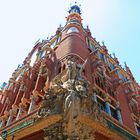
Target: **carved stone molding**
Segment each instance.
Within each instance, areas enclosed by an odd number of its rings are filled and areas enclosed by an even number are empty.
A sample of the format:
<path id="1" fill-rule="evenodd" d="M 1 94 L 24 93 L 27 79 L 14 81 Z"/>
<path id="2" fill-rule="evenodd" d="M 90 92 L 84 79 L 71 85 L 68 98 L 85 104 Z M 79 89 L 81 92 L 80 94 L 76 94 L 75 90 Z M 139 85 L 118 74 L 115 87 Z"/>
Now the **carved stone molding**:
<path id="1" fill-rule="evenodd" d="M 51 139 L 56 140 L 94 140 L 95 138 L 95 130 L 86 125 L 79 122 L 77 122 L 77 124 L 71 133 L 70 133 L 68 129 L 70 129 L 65 126 L 65 123 L 61 122 L 59 122 L 53 125 L 48 128 L 45 128 L 44 131 L 44 140 L 53 140 Z"/>

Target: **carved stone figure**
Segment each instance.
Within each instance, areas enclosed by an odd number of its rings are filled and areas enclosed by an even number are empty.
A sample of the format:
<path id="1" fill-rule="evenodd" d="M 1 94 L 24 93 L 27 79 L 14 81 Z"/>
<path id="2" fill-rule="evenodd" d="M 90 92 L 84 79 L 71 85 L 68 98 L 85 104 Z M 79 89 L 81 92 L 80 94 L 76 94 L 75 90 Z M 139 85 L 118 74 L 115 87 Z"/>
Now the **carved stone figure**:
<path id="1" fill-rule="evenodd" d="M 99 110 L 97 104 L 92 101 L 91 96 L 89 89 L 89 82 L 86 81 L 82 75 L 82 71 L 84 70 L 85 65 L 87 61 L 82 65 L 80 64 L 76 64 L 76 63 L 72 61 L 68 61 L 66 71 L 63 72 L 54 79 L 53 82 L 52 88 L 49 88 L 46 92 L 43 99 L 43 102 L 38 112 L 38 118 L 43 118 L 53 113 L 57 114 L 61 112 L 63 118 L 62 123 L 59 127 L 52 126 L 52 130 L 51 128 L 46 129 L 45 132 L 46 136 L 45 134 L 44 140 L 56 139 L 64 140 L 62 139 L 71 140 L 86 140 L 84 139 L 93 140 L 94 138 L 94 132 L 90 131 L 90 129 L 89 128 L 85 130 L 84 131 L 85 125 L 83 128 L 81 123 L 79 122 L 79 118 L 81 114 L 90 115 L 92 115 L 91 119 L 94 119 L 100 122 L 103 122 L 104 120 L 103 116 Z M 56 112 L 58 108 L 62 108 L 60 112 Z M 79 133 L 80 131 L 81 135 L 79 137 Z M 57 108 L 56 110 L 56 106 L 58 106 Z"/>
<path id="2" fill-rule="evenodd" d="M 46 43 L 48 44 L 43 45 L 40 51 L 43 53 L 45 50 L 45 54 L 47 57 L 47 54 L 51 54 L 49 55 L 53 56 L 55 52 L 54 51 L 50 46 L 50 43 Z M 50 58 L 51 58 L 51 57 L 50 56 Z"/>
<path id="3" fill-rule="evenodd" d="M 36 82 L 35 86 L 35 90 L 37 90 L 43 92 L 45 91 L 46 92 L 49 87 L 50 78 L 49 80 L 50 76 L 50 71 L 47 66 L 46 63 L 46 59 L 43 59 L 40 66 L 39 67 L 39 71 Z"/>
<path id="4" fill-rule="evenodd" d="M 45 95 L 43 97 L 43 101 L 41 105 L 37 115 L 38 115 L 38 118 L 42 118 L 48 116 L 55 107 L 55 102 L 57 97 L 53 92 L 52 94 L 51 90 L 48 90 L 46 94 L 45 92 Z"/>

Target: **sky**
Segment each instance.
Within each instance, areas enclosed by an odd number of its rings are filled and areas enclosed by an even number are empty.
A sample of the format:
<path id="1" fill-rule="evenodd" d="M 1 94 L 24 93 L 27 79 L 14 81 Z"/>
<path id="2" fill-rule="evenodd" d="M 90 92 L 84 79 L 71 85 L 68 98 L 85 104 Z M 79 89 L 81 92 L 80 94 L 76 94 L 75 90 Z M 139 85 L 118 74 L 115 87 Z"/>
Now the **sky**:
<path id="1" fill-rule="evenodd" d="M 108 49 L 110 54 L 115 53 L 119 60 L 121 65 L 124 66 L 124 61 L 129 66 L 137 82 L 140 83 L 140 45 L 140 0 L 5 0 L 0 0 L 0 84 L 7 82 L 11 75 L 13 71 L 17 68 L 18 64 L 22 64 L 23 60 L 28 54 L 34 46 L 35 42 L 39 39 L 45 39 L 54 35 L 56 30 L 60 24 L 63 26 L 65 25 L 66 19 L 70 5 L 75 3 L 76 1 L 78 5 L 81 4 L 83 23 L 84 28 L 88 25 L 91 31 L 93 37 L 95 37 L 97 41 L 101 42 L 104 41 Z"/>

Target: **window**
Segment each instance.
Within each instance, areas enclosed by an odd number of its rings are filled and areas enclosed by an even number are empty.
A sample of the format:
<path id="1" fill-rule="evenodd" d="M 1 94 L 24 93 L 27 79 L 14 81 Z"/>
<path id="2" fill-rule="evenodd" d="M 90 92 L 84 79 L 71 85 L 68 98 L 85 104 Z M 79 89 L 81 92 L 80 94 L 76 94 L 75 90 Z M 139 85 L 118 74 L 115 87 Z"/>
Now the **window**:
<path id="1" fill-rule="evenodd" d="M 100 110 L 105 111 L 105 104 L 101 99 L 97 98 L 97 100 L 98 106 Z"/>
<path id="2" fill-rule="evenodd" d="M 140 127 L 138 123 L 135 123 L 135 126 L 137 134 L 140 135 Z"/>
<path id="3" fill-rule="evenodd" d="M 41 57 L 44 57 L 46 53 L 46 51 L 44 51 L 41 53 Z"/>
<path id="4" fill-rule="evenodd" d="M 109 62 L 109 66 L 111 70 L 114 70 L 115 68 L 114 64 L 113 64 Z"/>
<path id="5" fill-rule="evenodd" d="M 68 33 L 74 32 L 79 33 L 79 30 L 75 27 L 70 27 L 67 32 Z"/>
<path id="6" fill-rule="evenodd" d="M 119 71 L 118 70 L 118 75 L 120 79 L 122 79 L 123 82 L 126 82 L 127 81 L 127 77 L 126 77 Z"/>
<path id="7" fill-rule="evenodd" d="M 100 53 L 100 57 L 104 62 L 104 54 Z"/>
<path id="8" fill-rule="evenodd" d="M 115 97 L 115 95 L 113 91 L 109 86 L 107 89 L 107 90 L 110 96 Z"/>
<path id="9" fill-rule="evenodd" d="M 53 48 L 56 46 L 57 42 L 57 40 L 56 40 L 53 42 L 52 43 L 50 47 Z"/>
<path id="10" fill-rule="evenodd" d="M 66 65 L 64 63 L 63 68 L 64 71 L 66 69 Z"/>
<path id="11" fill-rule="evenodd" d="M 118 120 L 117 113 L 117 112 L 114 108 L 110 107 L 111 112 L 111 116 L 117 120 Z"/>
<path id="12" fill-rule="evenodd" d="M 104 90 L 105 88 L 104 84 L 103 79 L 102 79 L 98 77 L 96 77 L 95 80 L 96 85 L 97 85 L 102 89 Z"/>
<path id="13" fill-rule="evenodd" d="M 103 60 L 106 64 L 107 62 L 106 57 L 103 53 L 99 53 L 99 56 L 101 60 Z"/>
<path id="14" fill-rule="evenodd" d="M 93 42 L 92 44 L 90 41 L 89 46 L 91 50 L 91 51 L 95 51 L 95 46 L 94 48 Z"/>
<path id="15" fill-rule="evenodd" d="M 57 39 L 57 43 L 59 43 L 61 41 L 61 37 L 60 35 Z"/>
<path id="16" fill-rule="evenodd" d="M 30 66 L 32 67 L 34 64 L 37 58 L 37 53 L 39 52 L 36 51 L 32 54 L 31 59 Z"/>
<path id="17" fill-rule="evenodd" d="M 140 126 L 137 126 L 137 130 L 139 136 L 140 134 Z"/>
<path id="18" fill-rule="evenodd" d="M 59 66 L 58 70 L 58 74 L 61 73 L 61 66 Z"/>
<path id="19" fill-rule="evenodd" d="M 75 19 L 73 19 L 69 22 L 72 23 L 76 23 L 79 22 Z"/>

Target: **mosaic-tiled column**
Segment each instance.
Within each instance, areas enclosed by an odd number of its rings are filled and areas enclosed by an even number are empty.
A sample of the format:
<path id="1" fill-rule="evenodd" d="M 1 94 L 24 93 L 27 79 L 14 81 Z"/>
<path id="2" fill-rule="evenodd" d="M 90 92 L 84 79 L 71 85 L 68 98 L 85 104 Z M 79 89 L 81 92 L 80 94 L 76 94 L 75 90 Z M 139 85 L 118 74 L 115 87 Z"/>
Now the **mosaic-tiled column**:
<path id="1" fill-rule="evenodd" d="M 29 107 L 28 114 L 32 111 L 33 111 L 34 108 L 37 100 L 38 100 L 38 96 L 37 93 L 34 93 L 38 91 L 34 91 L 32 96 L 31 97 L 31 102 Z"/>
<path id="2" fill-rule="evenodd" d="M 123 123 L 121 112 L 120 107 L 120 103 L 118 102 L 117 101 L 116 106 L 117 118 L 120 123 Z"/>
<path id="3" fill-rule="evenodd" d="M 95 103 L 97 103 L 97 99 L 96 92 L 94 92 L 92 98 Z"/>
<path id="4" fill-rule="evenodd" d="M 21 113 L 22 115 L 23 109 L 22 104 L 20 102 L 18 114 L 17 115 L 16 120 L 20 119 Z"/>
<path id="5" fill-rule="evenodd" d="M 108 96 L 106 94 L 105 99 L 105 111 L 108 115 L 112 116 L 111 115 L 110 102 L 110 100 Z"/>
<path id="6" fill-rule="evenodd" d="M 12 109 L 11 109 L 9 113 L 10 114 L 6 124 L 6 126 L 10 124 L 12 122 L 14 115 L 14 113 Z"/>

